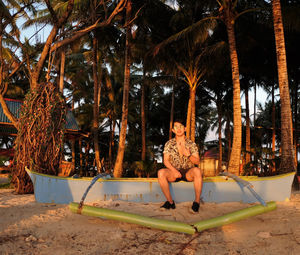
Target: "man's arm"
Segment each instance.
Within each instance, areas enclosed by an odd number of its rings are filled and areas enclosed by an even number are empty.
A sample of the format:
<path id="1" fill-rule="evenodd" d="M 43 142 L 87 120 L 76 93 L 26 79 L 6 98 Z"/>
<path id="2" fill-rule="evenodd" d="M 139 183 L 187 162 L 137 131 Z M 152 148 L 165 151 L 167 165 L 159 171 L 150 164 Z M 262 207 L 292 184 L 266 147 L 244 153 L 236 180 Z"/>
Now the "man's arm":
<path id="1" fill-rule="evenodd" d="M 169 160 L 169 154 L 167 153 L 162 154 L 164 155 L 163 158 L 163 162 L 166 167 L 171 170 L 175 177 L 176 178 L 180 178 L 182 177 L 180 172 L 175 168 L 172 165 Z"/>
<path id="2" fill-rule="evenodd" d="M 200 157 L 198 151 L 199 150 L 192 150 L 195 152 L 191 153 L 191 150 L 184 145 L 180 147 L 179 146 L 179 150 L 181 150 L 181 152 L 184 156 L 188 157 L 188 158 L 192 163 L 197 165 L 200 164 Z"/>
<path id="3" fill-rule="evenodd" d="M 198 153 L 193 153 L 195 154 L 190 154 L 189 158 L 188 156 L 189 159 L 192 163 L 197 165 L 200 164 L 200 158 Z"/>

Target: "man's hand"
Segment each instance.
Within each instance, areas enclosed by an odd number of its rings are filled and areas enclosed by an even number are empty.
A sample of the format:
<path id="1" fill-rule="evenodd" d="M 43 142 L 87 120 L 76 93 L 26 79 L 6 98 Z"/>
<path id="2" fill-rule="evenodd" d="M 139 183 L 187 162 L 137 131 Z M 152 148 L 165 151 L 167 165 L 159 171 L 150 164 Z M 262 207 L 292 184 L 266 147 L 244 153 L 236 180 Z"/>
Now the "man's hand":
<path id="1" fill-rule="evenodd" d="M 178 179 L 176 178 L 181 178 L 182 177 L 181 173 L 177 170 L 173 170 L 172 172 L 173 172 L 175 178 Z"/>
<path id="2" fill-rule="evenodd" d="M 178 149 L 180 153 L 181 154 L 187 157 L 188 157 L 192 154 L 191 153 L 189 148 L 186 148 L 185 143 L 179 142 L 178 145 Z"/>
<path id="3" fill-rule="evenodd" d="M 169 154 L 165 153 L 167 154 L 164 154 L 164 164 L 167 168 L 171 170 L 175 178 L 181 178 L 182 176 L 180 172 L 175 168 L 172 165 L 169 160 Z"/>

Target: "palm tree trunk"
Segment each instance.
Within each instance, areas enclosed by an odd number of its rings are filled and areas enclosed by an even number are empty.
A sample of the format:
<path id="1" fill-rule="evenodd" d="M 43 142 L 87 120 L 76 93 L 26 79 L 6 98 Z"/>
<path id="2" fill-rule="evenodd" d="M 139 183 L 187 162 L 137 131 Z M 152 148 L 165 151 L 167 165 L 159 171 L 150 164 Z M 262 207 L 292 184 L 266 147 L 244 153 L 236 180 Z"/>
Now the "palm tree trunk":
<path id="1" fill-rule="evenodd" d="M 189 98 L 187 113 L 186 124 L 186 136 L 189 140 L 191 136 L 191 98 Z"/>
<path id="2" fill-rule="evenodd" d="M 83 161 L 82 146 L 82 138 L 79 138 L 78 147 L 79 145 L 79 162 L 80 166 L 79 171 L 80 176 L 84 175 L 83 174 Z"/>
<path id="3" fill-rule="evenodd" d="M 93 138 L 95 154 L 95 158 L 97 170 L 98 173 L 100 173 L 101 169 L 100 151 L 99 144 L 98 132 L 99 126 L 99 110 L 98 97 L 100 86 L 99 87 L 98 74 L 98 62 L 97 64 L 98 59 L 97 55 L 98 47 L 98 41 L 95 35 L 94 34 L 93 43 L 93 65 L 92 63 L 93 69 L 94 89 L 94 95 L 93 116 L 93 123 L 92 127 L 93 133 Z"/>
<path id="4" fill-rule="evenodd" d="M 61 52 L 61 57 L 60 72 L 59 88 L 59 90 L 62 94 L 63 93 L 64 85 L 64 79 L 65 63 L 65 52 L 63 48 Z"/>
<path id="5" fill-rule="evenodd" d="M 12 114 L 7 105 L 5 101 L 4 96 L 5 90 L 0 92 L 0 103 L 2 107 L 3 111 L 3 112 L 6 116 L 12 123 L 17 129 L 17 118 Z M 2 88 L 4 81 L 5 83 L 4 70 L 4 64 L 3 51 L 2 44 L 3 36 L 4 35 L 0 34 L 0 85 Z M 2 30 L 1 28 L 0 31 Z"/>
<path id="6" fill-rule="evenodd" d="M 234 127 L 233 138 L 232 149 L 229 164 L 228 171 L 234 174 L 238 175 L 239 173 L 240 162 L 241 154 L 242 130 L 241 119 L 241 109 L 240 90 L 239 69 L 235 38 L 234 29 L 234 23 L 232 17 L 231 19 L 229 13 L 226 19 L 226 25 L 228 37 L 230 53 L 231 65 L 232 70 L 233 92 L 233 121 Z"/>
<path id="7" fill-rule="evenodd" d="M 228 109 L 227 110 L 227 114 L 226 129 L 227 143 L 228 141 L 227 147 L 228 145 L 227 159 L 228 163 L 230 161 L 231 147 L 232 141 L 231 136 L 230 125 L 230 121 Z"/>
<path id="8" fill-rule="evenodd" d="M 289 172 L 295 170 L 295 165 L 293 147 L 292 121 L 290 99 L 288 79 L 287 68 L 286 55 L 284 35 L 282 18 L 280 0 L 273 0 L 272 3 L 274 26 L 275 38 L 277 58 L 278 72 L 278 81 L 280 93 L 281 107 L 281 146 L 282 150 L 280 168 L 279 167 L 280 172 Z"/>
<path id="9" fill-rule="evenodd" d="M 195 105 L 196 97 L 196 89 L 191 88 L 190 91 L 191 107 L 191 113 L 190 128 L 191 132 L 190 135 L 190 139 L 193 141 L 195 141 L 195 133 L 196 123 L 195 119 L 196 111 Z"/>
<path id="10" fill-rule="evenodd" d="M 75 150 L 76 146 L 76 140 L 74 139 L 75 140 L 71 140 L 72 148 L 72 164 L 75 170 L 76 168 L 75 169 L 76 156 L 76 150 L 75 152 L 76 148 Z"/>
<path id="11" fill-rule="evenodd" d="M 174 84 L 172 87 L 171 105 L 170 116 L 170 120 L 169 135 L 169 141 L 172 137 L 172 132 L 174 117 L 174 105 L 175 97 L 174 88 Z"/>
<path id="12" fill-rule="evenodd" d="M 141 160 L 144 161 L 145 161 L 146 157 L 146 126 L 145 109 L 145 67 L 143 70 L 143 80 L 141 86 L 141 118 L 142 136 L 142 147 Z"/>
<path id="13" fill-rule="evenodd" d="M 30 85 L 32 89 L 36 88 L 38 85 L 39 79 L 47 57 L 50 51 L 51 46 L 53 42 L 56 37 L 59 30 L 65 23 L 73 10 L 74 0 L 68 0 L 68 3 L 67 7 L 65 11 L 59 19 L 52 17 L 56 22 L 53 27 L 49 34 L 49 35 L 44 45 L 43 49 L 41 53 L 38 61 L 33 71 L 29 70 L 30 76 Z M 51 5 L 49 0 L 45 1 L 48 8 L 51 14 L 55 12 L 54 11 Z"/>
<path id="14" fill-rule="evenodd" d="M 216 175 L 218 175 L 222 170 L 222 161 L 223 157 L 222 146 L 222 103 L 219 95 L 217 95 L 217 103 L 218 121 L 218 131 L 219 149 L 219 157 L 218 161 L 219 161 L 217 170 Z"/>
<path id="15" fill-rule="evenodd" d="M 119 139 L 119 143 L 117 156 L 114 168 L 114 177 L 120 177 L 122 176 L 123 166 L 123 161 L 125 148 L 126 132 L 127 131 L 128 113 L 129 89 L 130 85 L 130 70 L 131 62 L 130 49 L 131 27 L 129 23 L 131 16 L 131 11 L 132 5 L 131 0 L 127 1 L 126 12 L 126 25 L 127 23 L 126 32 L 126 37 L 125 56 L 125 60 L 124 81 L 123 94 L 122 117 L 122 122 Z"/>
<path id="16" fill-rule="evenodd" d="M 294 141 L 295 159 L 295 163 L 297 169 L 298 159 L 297 147 L 298 141 L 297 128 L 298 116 L 297 118 L 298 114 L 298 84 L 296 81 L 295 85 L 294 100 L 294 132 Z"/>
<path id="17" fill-rule="evenodd" d="M 276 171 L 274 159 L 275 159 L 275 146 L 276 146 L 275 142 L 276 136 L 276 132 L 275 127 L 276 129 L 275 123 L 276 125 L 275 104 L 275 86 L 273 82 L 272 87 L 272 152 L 273 166 L 271 167 L 270 168 L 272 172 L 274 172 Z"/>
<path id="18" fill-rule="evenodd" d="M 245 91 L 245 95 L 246 113 L 246 153 L 245 164 L 249 163 L 250 161 L 250 149 L 251 151 L 250 142 L 251 142 L 250 137 L 250 122 L 249 105 L 249 99 L 248 90 L 248 86 L 247 84 Z"/>
<path id="19" fill-rule="evenodd" d="M 114 140 L 115 128 L 116 124 L 114 119 L 111 116 L 110 134 L 109 151 L 109 167 L 111 171 L 113 164 L 113 156 Z"/>

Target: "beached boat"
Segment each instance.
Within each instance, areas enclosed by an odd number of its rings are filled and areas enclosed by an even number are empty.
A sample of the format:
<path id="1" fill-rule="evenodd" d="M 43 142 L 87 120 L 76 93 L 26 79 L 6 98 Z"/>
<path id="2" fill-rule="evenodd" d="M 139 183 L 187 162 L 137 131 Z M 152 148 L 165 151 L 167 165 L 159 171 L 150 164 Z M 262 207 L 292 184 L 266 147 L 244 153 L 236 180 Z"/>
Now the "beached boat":
<path id="1" fill-rule="evenodd" d="M 264 201 L 284 201 L 290 198 L 292 183 L 294 178 L 295 172 L 267 177 L 260 177 L 252 176 L 238 177 L 246 182 L 243 183 L 232 179 L 225 176 L 209 177 L 204 178 L 203 187 L 201 197 L 204 202 L 213 202 L 217 203 L 228 202 L 234 202 L 253 203 L 258 202 L 257 197 L 254 196 L 249 187 L 245 187 L 247 182 Z M 145 203 L 150 202 L 161 202 L 166 200 L 161 190 L 157 178 L 112 178 L 104 176 L 96 181 L 89 191 L 85 198 L 85 202 L 90 202 L 104 200 L 120 200 Z M 52 176 L 31 171 L 26 169 L 32 180 L 34 187 L 35 198 L 37 202 L 67 204 L 71 202 L 80 202 L 84 193 L 90 185 L 93 178 L 84 177 L 80 178 Z M 193 183 L 187 182 L 179 182 L 170 184 L 170 190 L 175 202 L 193 201 L 194 197 L 194 190 Z"/>

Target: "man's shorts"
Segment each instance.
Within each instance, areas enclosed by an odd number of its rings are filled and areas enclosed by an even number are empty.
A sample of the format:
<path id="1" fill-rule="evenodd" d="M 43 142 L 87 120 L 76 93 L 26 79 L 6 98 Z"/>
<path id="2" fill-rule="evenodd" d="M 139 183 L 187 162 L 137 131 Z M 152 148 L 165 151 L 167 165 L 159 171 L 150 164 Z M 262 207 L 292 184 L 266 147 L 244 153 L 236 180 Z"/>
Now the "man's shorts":
<path id="1" fill-rule="evenodd" d="M 184 181 L 188 182 L 188 180 L 186 178 L 186 173 L 191 169 L 179 169 L 178 171 L 181 173 L 182 177 L 181 178 L 177 178 L 175 181 L 175 182 Z"/>

